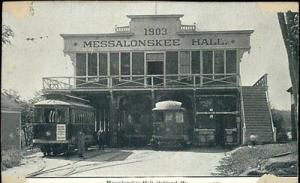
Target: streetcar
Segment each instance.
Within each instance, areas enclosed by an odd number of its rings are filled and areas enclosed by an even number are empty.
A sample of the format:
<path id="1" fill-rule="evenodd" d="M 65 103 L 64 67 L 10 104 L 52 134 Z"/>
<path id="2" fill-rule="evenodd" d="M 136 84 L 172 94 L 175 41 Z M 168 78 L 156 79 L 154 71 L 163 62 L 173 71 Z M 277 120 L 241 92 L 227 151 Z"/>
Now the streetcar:
<path id="1" fill-rule="evenodd" d="M 39 146 L 44 155 L 56 155 L 62 153 L 68 154 L 71 151 L 78 147 L 76 145 L 77 136 L 80 131 L 85 134 L 85 145 L 86 149 L 90 146 L 96 144 L 95 135 L 96 131 L 96 127 L 95 110 L 91 105 L 89 105 L 87 100 L 73 96 L 69 95 L 57 95 L 45 95 L 46 99 L 35 103 L 34 108 L 33 136 L 33 143 L 35 146 Z"/>
<path id="2" fill-rule="evenodd" d="M 182 103 L 177 101 L 163 101 L 155 104 L 155 108 L 152 109 L 153 113 L 153 133 L 150 144 L 151 144 L 153 148 L 182 148 L 186 147 L 190 144 L 190 140 L 188 134 L 188 122 L 185 108 L 181 107 Z"/>

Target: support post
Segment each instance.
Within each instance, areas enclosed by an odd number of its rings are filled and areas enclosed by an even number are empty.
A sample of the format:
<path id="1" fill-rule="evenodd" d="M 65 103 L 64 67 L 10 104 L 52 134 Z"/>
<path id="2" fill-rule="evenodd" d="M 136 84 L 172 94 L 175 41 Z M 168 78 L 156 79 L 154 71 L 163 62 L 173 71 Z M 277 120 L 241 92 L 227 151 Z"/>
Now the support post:
<path id="1" fill-rule="evenodd" d="M 110 93 L 110 125 L 111 139 L 110 137 L 111 144 L 112 146 L 116 146 L 117 142 L 117 132 L 116 123 L 117 117 L 116 119 L 117 114 L 116 107 L 117 109 L 116 102 L 115 95 L 114 97 L 112 90 Z"/>

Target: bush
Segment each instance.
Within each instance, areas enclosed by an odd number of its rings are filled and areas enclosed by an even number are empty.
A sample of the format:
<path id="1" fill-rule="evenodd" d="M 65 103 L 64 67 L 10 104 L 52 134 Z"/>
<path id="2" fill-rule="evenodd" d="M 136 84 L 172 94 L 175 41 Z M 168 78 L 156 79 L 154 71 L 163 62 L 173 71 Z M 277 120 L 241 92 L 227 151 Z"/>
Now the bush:
<path id="1" fill-rule="evenodd" d="M 6 168 L 10 168 L 16 166 L 20 164 L 22 157 L 21 152 L 20 150 L 12 149 L 10 150 L 5 150 L 1 151 L 1 155 L 2 159 L 1 164 L 1 170 L 5 170 Z"/>

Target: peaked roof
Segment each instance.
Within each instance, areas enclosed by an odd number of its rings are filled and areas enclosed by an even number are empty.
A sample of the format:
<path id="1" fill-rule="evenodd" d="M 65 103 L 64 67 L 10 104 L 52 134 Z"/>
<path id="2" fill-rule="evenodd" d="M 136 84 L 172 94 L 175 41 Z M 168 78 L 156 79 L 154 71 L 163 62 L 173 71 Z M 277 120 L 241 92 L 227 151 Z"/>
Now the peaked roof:
<path id="1" fill-rule="evenodd" d="M 19 111 L 23 110 L 22 109 L 22 107 L 16 102 L 11 99 L 7 96 L 1 93 L 1 110 Z"/>

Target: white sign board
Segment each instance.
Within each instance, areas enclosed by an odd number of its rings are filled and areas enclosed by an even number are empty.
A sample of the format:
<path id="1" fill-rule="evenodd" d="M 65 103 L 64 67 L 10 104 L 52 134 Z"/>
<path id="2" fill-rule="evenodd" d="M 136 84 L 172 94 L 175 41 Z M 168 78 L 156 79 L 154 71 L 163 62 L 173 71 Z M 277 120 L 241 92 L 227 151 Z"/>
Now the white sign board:
<path id="1" fill-rule="evenodd" d="M 60 141 L 61 140 L 66 140 L 66 125 L 64 124 L 57 124 L 56 133 L 56 140 Z"/>

